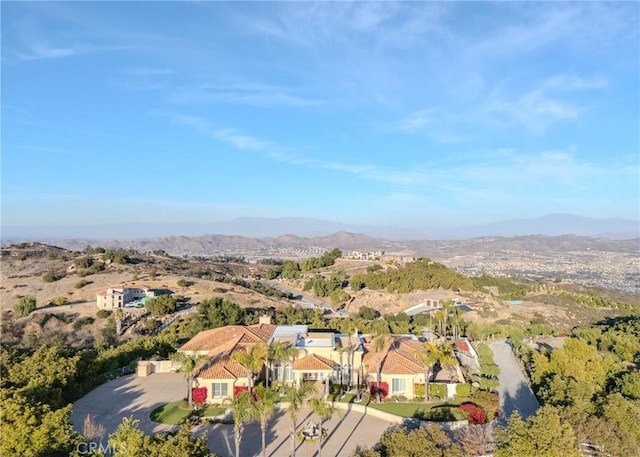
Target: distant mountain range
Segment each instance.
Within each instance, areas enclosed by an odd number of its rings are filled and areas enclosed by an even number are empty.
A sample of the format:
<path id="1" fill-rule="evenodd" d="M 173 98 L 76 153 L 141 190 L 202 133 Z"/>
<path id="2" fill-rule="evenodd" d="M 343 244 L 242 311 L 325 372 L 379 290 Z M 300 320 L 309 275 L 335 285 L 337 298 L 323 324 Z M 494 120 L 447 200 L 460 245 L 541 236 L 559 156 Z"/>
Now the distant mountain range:
<path id="1" fill-rule="evenodd" d="M 242 218 L 206 224 L 121 224 L 90 226 L 4 226 L 0 236 L 3 243 L 25 241 L 41 241 L 50 242 L 62 240 L 81 239 L 91 242 L 112 239 L 144 241 L 162 237 L 175 239 L 212 234 L 256 238 L 277 237 L 290 234 L 300 237 L 321 237 L 341 232 L 362 234 L 379 239 L 396 240 L 437 240 L 462 239 L 497 236 L 508 237 L 532 235 L 554 236 L 571 235 L 616 239 L 631 239 L 640 237 L 640 221 L 618 218 L 594 218 L 565 214 L 552 214 L 538 218 L 514 219 L 479 226 L 465 226 L 449 229 L 435 229 L 427 226 L 423 229 L 410 229 L 398 227 L 349 224 L 310 218 Z"/>

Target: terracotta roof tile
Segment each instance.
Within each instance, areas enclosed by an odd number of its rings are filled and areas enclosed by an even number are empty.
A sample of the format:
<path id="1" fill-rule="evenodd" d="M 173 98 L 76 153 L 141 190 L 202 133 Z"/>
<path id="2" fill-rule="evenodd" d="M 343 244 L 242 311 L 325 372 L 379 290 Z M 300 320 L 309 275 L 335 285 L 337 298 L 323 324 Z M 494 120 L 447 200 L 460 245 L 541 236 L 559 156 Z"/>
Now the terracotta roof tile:
<path id="1" fill-rule="evenodd" d="M 227 355 L 221 357 L 213 358 L 195 373 L 195 378 L 212 379 L 235 379 L 247 377 L 247 371 L 243 367 Z"/>
<path id="2" fill-rule="evenodd" d="M 424 346 L 417 341 L 405 337 L 393 336 L 389 336 L 385 342 L 384 348 L 378 353 L 375 352 L 373 342 L 365 344 L 365 352 L 363 358 L 363 362 L 368 372 L 372 374 L 376 372 L 377 359 L 380 358 L 382 374 L 419 374 L 424 373 L 424 366 L 415 355 L 419 352 L 424 351 Z"/>
<path id="3" fill-rule="evenodd" d="M 293 366 L 293 371 L 333 371 L 334 363 L 332 360 L 315 354 L 311 354 L 303 358 L 294 361 Z"/>
<path id="4" fill-rule="evenodd" d="M 238 339 L 242 337 L 245 343 L 251 343 L 255 344 L 266 341 L 259 337 L 245 327 L 237 325 L 232 325 L 204 331 L 199 333 L 180 348 L 179 351 L 210 351 L 218 346 L 231 340 Z"/>
<path id="5" fill-rule="evenodd" d="M 244 327 L 263 341 L 268 341 L 271 337 L 275 331 L 277 325 L 267 324 L 257 324 Z"/>

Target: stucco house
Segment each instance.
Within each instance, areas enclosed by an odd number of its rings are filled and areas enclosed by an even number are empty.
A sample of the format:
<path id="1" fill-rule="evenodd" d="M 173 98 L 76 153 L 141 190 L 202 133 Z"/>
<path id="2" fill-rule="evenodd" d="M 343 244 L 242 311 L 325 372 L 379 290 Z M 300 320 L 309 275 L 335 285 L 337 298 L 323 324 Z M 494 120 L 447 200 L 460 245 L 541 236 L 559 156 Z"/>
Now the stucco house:
<path id="1" fill-rule="evenodd" d="M 155 290 L 151 289 L 147 286 L 143 285 L 125 285 L 117 287 L 111 287 L 97 293 L 97 308 L 111 310 L 121 308 L 125 306 L 126 304 L 136 300 L 142 300 L 143 298 L 156 296 Z"/>
<path id="2" fill-rule="evenodd" d="M 328 395 L 330 383 L 352 386 L 376 382 L 376 368 L 379 359 L 381 365 L 382 381 L 390 386 L 389 395 L 402 395 L 408 398 L 414 398 L 414 385 L 424 383 L 424 368 L 415 353 L 425 350 L 424 346 L 413 336 L 389 335 L 381 352 L 375 352 L 371 337 L 357 334 L 350 335 L 328 332 L 309 331 L 307 325 L 271 325 L 268 319 L 261 319 L 261 323 L 247 326 L 233 325 L 200 332 L 177 350 L 188 355 L 203 355 L 207 358 L 194 372 L 194 388 L 206 388 L 206 402 L 215 403 L 249 388 L 249 372 L 232 357 L 236 351 L 249 351 L 257 344 L 268 345 L 276 341 L 296 349 L 295 356 L 288 360 L 273 360 L 263 365 L 263 370 L 269 370 L 269 378 L 273 381 L 298 385 L 303 382 L 313 383 L 318 391 Z"/>

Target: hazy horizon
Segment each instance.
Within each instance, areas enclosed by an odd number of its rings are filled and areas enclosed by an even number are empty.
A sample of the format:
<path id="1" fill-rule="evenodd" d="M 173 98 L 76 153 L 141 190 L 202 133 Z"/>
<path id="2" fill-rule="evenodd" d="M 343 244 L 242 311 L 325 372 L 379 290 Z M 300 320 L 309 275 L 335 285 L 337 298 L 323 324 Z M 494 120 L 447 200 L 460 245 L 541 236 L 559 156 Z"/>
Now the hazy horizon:
<path id="1" fill-rule="evenodd" d="M 105 226 L 112 224 L 208 224 L 244 217 L 305 217 L 360 226 L 390 226 L 413 230 L 480 225 L 506 220 L 569 213 L 594 218 L 638 219 L 640 205 L 639 164 L 640 8 L 637 3 L 387 2 L 379 3 L 193 2 L 3 2 L 2 9 L 2 227 Z"/>

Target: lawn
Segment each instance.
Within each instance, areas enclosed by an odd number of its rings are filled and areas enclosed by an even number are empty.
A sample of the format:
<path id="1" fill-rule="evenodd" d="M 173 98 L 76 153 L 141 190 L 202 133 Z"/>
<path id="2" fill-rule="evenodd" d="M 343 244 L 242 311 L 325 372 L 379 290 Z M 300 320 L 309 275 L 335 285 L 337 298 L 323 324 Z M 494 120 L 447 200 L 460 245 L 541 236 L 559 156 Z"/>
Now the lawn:
<path id="1" fill-rule="evenodd" d="M 435 414 L 442 420 L 456 420 L 459 415 L 461 419 L 464 414 L 459 414 L 453 411 L 461 403 L 456 401 L 432 403 L 403 403 L 387 402 L 378 404 L 372 401 L 367 406 L 402 417 L 424 419 L 429 419 L 428 415 L 431 414 L 434 409 L 444 413 L 446 410 L 446 414 Z"/>
<path id="2" fill-rule="evenodd" d="M 153 411 L 150 416 L 152 421 L 162 423 L 175 425 L 180 423 L 184 418 L 191 415 L 194 416 L 205 417 L 221 415 L 225 412 L 225 408 L 217 407 L 212 407 L 201 410 L 193 411 L 189 408 L 188 403 L 184 400 L 180 400 L 160 406 Z"/>

